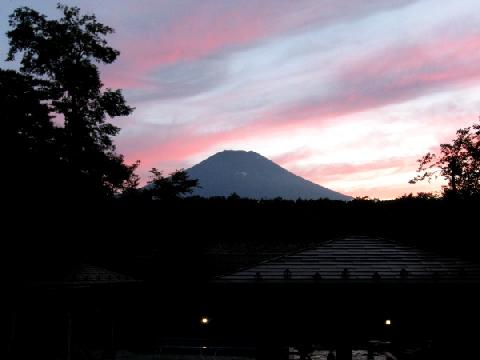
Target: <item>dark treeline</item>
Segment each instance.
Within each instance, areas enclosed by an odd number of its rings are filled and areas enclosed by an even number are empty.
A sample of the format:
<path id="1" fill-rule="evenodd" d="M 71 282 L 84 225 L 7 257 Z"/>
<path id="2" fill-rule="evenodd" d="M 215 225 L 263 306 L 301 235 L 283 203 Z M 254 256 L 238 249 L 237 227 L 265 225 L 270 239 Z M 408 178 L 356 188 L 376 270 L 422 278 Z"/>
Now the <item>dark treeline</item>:
<path id="1" fill-rule="evenodd" d="M 234 198 L 211 199 L 189 198 L 172 201 L 129 201 L 118 199 L 94 203 L 64 202 L 18 203 L 4 215 L 6 236 L 3 241 L 2 265 L 7 266 L 6 279 L 15 291 L 6 290 L 13 309 L 23 309 L 18 316 L 28 316 L 28 321 L 19 317 L 19 323 L 40 324 L 42 330 L 22 337 L 43 343 L 63 344 L 65 333 L 63 308 L 69 304 L 75 308 L 76 343 L 97 339 L 103 348 L 109 337 L 95 330 L 108 329 L 108 317 L 111 311 L 121 315 L 116 324 L 116 343 L 123 348 L 154 351 L 163 337 L 205 335 L 196 322 L 203 313 L 209 298 L 208 280 L 215 276 L 279 255 L 308 247 L 338 236 L 353 234 L 384 236 L 449 255 L 461 256 L 480 261 L 476 247 L 478 240 L 478 201 L 407 198 L 390 201 L 358 200 L 347 202 L 323 200 L 314 201 L 252 200 Z M 38 281 L 63 280 L 64 275 L 80 263 L 92 264 L 143 280 L 142 286 L 117 292 L 113 288 L 104 293 L 71 296 L 53 293 L 44 295 L 30 294 L 28 284 Z M 32 348 L 18 344 L 18 350 L 27 351 Z M 53 352 L 62 352 L 63 346 L 57 346 Z M 59 335 L 52 337 L 52 331 L 58 331 Z M 29 324 L 25 329 L 37 329 Z"/>
<path id="2" fill-rule="evenodd" d="M 66 266 L 79 262 L 97 263 L 145 279 L 175 279 L 178 275 L 194 281 L 206 278 L 267 257 L 274 253 L 288 252 L 307 247 L 338 236 L 356 234 L 387 237 L 447 254 L 467 257 L 479 261 L 477 227 L 479 202 L 475 200 L 449 200 L 406 197 L 392 201 L 358 200 L 347 202 L 324 200 L 311 201 L 255 200 L 232 198 L 189 198 L 173 201 L 127 201 L 119 199 L 91 204 L 66 202 L 53 204 L 37 203 L 9 209 L 7 225 L 13 235 L 7 241 L 13 248 L 8 260 L 23 269 L 34 267 L 36 271 L 25 276 L 40 275 L 41 269 L 59 271 L 59 262 Z"/>

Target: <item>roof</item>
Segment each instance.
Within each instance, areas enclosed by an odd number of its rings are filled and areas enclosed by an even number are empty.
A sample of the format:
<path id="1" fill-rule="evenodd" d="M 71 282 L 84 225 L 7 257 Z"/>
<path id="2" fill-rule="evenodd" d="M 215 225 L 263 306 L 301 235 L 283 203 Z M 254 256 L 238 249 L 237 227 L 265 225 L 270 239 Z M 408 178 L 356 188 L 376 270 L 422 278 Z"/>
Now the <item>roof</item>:
<path id="1" fill-rule="evenodd" d="M 45 281 L 36 285 L 47 285 L 57 287 L 86 287 L 108 285 L 115 285 L 133 283 L 139 282 L 138 281 L 129 276 L 122 274 L 97 266 L 89 264 L 79 264 L 65 274 L 61 280 Z"/>
<path id="2" fill-rule="evenodd" d="M 325 283 L 362 283 L 366 282 L 399 283 L 425 282 L 429 283 L 444 282 L 456 283 L 461 282 L 480 284 L 480 265 L 461 259 L 439 255 L 434 253 L 401 244 L 387 239 L 356 236 L 331 240 L 313 248 L 269 260 L 248 268 L 218 278 L 215 282 L 226 283 L 304 283 L 312 282 Z"/>
<path id="3" fill-rule="evenodd" d="M 65 282 L 73 282 L 80 283 L 84 282 L 97 283 L 109 283 L 128 282 L 134 280 L 132 277 L 122 274 L 100 267 L 94 265 L 86 264 L 81 264 L 75 269 L 65 277 Z"/>

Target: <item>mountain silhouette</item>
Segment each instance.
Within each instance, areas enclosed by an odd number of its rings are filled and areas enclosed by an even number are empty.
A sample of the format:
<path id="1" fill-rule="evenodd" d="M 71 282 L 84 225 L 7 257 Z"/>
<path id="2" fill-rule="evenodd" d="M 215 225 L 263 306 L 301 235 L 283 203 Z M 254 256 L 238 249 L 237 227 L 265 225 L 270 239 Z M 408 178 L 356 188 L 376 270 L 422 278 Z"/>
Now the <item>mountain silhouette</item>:
<path id="1" fill-rule="evenodd" d="M 227 150 L 215 154 L 187 170 L 188 174 L 193 178 L 198 179 L 201 187 L 196 189 L 193 194 L 204 197 L 221 196 L 228 196 L 235 193 L 242 197 L 257 199 L 271 199 L 279 197 L 293 200 L 300 199 L 312 199 L 327 198 L 333 200 L 351 200 L 352 198 L 321 186 L 305 179 L 290 172 L 268 159 L 253 151 L 237 151 Z"/>

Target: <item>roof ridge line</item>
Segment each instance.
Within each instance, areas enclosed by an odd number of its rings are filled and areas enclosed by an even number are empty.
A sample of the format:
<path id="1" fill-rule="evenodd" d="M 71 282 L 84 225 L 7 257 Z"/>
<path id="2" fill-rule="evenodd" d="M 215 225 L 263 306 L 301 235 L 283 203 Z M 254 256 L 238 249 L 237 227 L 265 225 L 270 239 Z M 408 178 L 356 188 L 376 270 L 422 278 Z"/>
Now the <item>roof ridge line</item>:
<path id="1" fill-rule="evenodd" d="M 261 265 L 272 261 L 276 261 L 283 258 L 299 253 L 313 249 L 325 244 L 334 242 L 335 241 L 341 239 L 340 237 L 336 237 L 336 238 L 325 240 L 321 245 L 311 246 L 300 249 L 275 257 L 270 258 L 248 266 L 242 267 L 238 269 L 231 272 L 220 275 L 215 276 L 212 280 L 215 280 L 232 275 L 241 271 L 244 271 Z"/>

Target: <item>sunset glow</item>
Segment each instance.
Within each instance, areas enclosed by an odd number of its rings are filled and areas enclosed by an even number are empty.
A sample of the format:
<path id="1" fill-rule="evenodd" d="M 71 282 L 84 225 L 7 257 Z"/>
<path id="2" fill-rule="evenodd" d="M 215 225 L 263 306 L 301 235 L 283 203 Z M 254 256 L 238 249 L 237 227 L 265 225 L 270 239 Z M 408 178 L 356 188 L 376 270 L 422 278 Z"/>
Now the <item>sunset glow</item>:
<path id="1" fill-rule="evenodd" d="M 226 149 L 255 151 L 302 177 L 339 192 L 354 196 L 367 196 L 387 199 L 411 192 L 440 191 L 441 180 L 413 185 L 407 183 L 415 174 L 418 158 L 454 137 L 456 129 L 471 125 L 480 114 L 480 16 L 478 0 L 298 0 L 227 1 L 205 0 L 138 1 L 116 0 L 64 0 L 65 4 L 79 6 L 83 12 L 94 12 L 100 21 L 117 30 L 109 39 L 110 44 L 121 51 L 118 61 L 101 69 L 105 87 L 122 88 L 128 103 L 137 109 L 132 115 L 114 122 L 123 130 L 116 139 L 117 149 L 130 162 L 141 160 L 139 173 L 146 182 L 148 170 L 153 167 L 167 171 L 189 167 L 218 151 Z M 0 10 L 0 44 L 2 59 L 6 59 L 8 15 L 18 6 L 30 6 L 53 17 L 57 17 L 56 0 L 25 3 L 19 0 L 4 1 Z M 16 67 L 2 61 L 2 67 Z"/>

